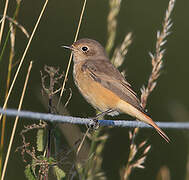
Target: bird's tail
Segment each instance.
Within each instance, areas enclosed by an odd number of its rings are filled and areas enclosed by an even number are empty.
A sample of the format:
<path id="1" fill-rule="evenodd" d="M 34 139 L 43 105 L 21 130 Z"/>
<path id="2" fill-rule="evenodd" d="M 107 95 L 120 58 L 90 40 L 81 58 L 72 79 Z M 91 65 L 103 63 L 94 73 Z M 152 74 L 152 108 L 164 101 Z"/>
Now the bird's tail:
<path id="1" fill-rule="evenodd" d="M 155 128 L 155 129 L 159 134 L 161 137 L 165 139 L 165 141 L 169 143 L 170 141 L 169 137 L 164 133 L 162 129 L 160 129 L 157 125 L 150 117 L 143 113 L 143 115 L 139 118 L 138 119 L 150 125 Z"/>
<path id="2" fill-rule="evenodd" d="M 121 100 L 117 105 L 120 111 L 121 111 L 132 116 L 137 118 L 137 119 L 142 121 L 150 125 L 155 128 L 155 129 L 159 134 L 161 137 L 165 139 L 165 141 L 169 143 L 170 141 L 169 137 L 162 131 L 164 130 L 161 130 L 153 120 L 143 112 L 139 110 L 130 104 L 126 102 Z"/>

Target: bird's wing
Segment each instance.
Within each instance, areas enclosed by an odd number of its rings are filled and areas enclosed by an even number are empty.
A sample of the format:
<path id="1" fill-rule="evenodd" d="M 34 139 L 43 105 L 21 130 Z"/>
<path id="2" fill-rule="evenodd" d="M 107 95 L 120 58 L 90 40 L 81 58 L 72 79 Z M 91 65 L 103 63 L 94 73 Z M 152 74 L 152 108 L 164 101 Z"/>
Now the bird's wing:
<path id="1" fill-rule="evenodd" d="M 88 60 L 83 64 L 82 69 L 82 71 L 84 71 L 88 72 L 92 79 L 99 83 L 104 87 L 112 91 L 113 92 L 123 100 L 130 104 L 139 110 L 145 113 L 143 109 L 140 104 L 140 102 L 137 97 L 135 92 L 131 89 L 131 86 L 121 74 L 112 64 L 109 60 L 105 59 L 95 60 L 90 59 L 92 60 Z"/>

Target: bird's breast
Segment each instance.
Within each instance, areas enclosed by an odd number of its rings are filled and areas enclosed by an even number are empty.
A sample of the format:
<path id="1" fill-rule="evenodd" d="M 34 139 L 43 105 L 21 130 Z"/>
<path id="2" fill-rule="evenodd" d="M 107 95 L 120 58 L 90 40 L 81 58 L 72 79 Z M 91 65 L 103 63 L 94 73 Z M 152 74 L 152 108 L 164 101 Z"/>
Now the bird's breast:
<path id="1" fill-rule="evenodd" d="M 92 78 L 87 70 L 82 68 L 83 63 L 78 63 L 74 65 L 73 75 L 75 83 L 81 93 L 88 102 L 95 108 L 103 112 L 108 110 L 111 109 L 115 109 L 116 111 L 117 104 L 120 99 L 116 94 L 111 91 L 106 88 L 105 88 L 98 82 L 97 82 Z"/>

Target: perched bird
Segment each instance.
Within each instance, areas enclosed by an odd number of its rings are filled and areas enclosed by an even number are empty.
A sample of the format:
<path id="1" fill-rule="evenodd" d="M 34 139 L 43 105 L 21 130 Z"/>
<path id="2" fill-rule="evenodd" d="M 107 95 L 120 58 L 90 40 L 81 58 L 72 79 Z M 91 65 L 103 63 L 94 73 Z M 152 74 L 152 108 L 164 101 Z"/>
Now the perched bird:
<path id="1" fill-rule="evenodd" d="M 74 63 L 73 74 L 75 83 L 81 93 L 84 97 L 93 107 L 102 112 L 107 112 L 111 115 L 119 113 L 125 113 L 134 117 L 154 127 L 159 134 L 168 142 L 170 141 L 169 137 L 155 124 L 153 120 L 149 117 L 141 106 L 136 94 L 131 88 L 131 86 L 118 70 L 113 65 L 109 60 L 104 48 L 101 45 L 101 44 L 94 40 L 85 38 L 77 41 L 70 46 L 64 46 L 64 47 L 72 50 Z"/>

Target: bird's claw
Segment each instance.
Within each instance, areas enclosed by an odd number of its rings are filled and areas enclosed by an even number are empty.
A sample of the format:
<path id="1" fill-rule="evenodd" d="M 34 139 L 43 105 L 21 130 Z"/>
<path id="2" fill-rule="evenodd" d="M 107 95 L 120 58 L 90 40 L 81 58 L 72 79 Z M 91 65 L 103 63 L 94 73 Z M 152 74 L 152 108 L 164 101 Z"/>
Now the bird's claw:
<path id="1" fill-rule="evenodd" d="M 93 118 L 92 118 L 90 123 L 88 124 L 89 128 L 93 130 L 97 130 L 99 127 L 99 123 L 97 118 L 95 117 Z"/>

